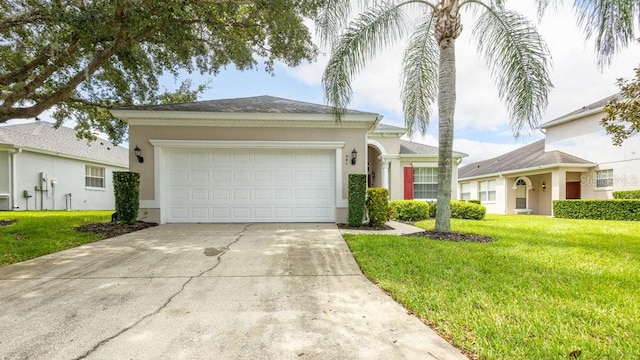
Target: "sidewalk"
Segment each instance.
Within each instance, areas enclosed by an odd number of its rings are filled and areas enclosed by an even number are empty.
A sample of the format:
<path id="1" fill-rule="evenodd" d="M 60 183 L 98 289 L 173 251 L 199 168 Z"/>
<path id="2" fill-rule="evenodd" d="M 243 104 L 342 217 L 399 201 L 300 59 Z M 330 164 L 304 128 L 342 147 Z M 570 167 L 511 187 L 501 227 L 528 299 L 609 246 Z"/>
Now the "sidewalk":
<path id="1" fill-rule="evenodd" d="M 389 235 L 402 235 L 420 232 L 424 231 L 424 229 L 420 228 L 407 224 L 395 221 L 389 221 L 385 224 L 393 228 L 393 230 L 368 230 L 346 229 L 338 229 L 343 234 L 366 234 Z"/>

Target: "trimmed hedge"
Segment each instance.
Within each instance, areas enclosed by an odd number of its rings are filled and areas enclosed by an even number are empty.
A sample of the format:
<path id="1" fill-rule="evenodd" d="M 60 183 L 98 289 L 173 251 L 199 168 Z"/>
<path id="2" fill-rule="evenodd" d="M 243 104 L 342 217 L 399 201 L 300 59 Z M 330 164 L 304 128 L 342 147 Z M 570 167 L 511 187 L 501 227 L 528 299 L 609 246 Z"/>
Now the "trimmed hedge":
<path id="1" fill-rule="evenodd" d="M 614 191 L 613 194 L 613 198 L 616 199 L 640 199 L 640 190 L 629 190 L 627 191 Z"/>
<path id="2" fill-rule="evenodd" d="M 553 203 L 554 216 L 559 218 L 580 219 L 611 220 L 640 221 L 640 200 L 634 199 L 616 199 L 612 200 L 555 200 Z"/>
<path id="3" fill-rule="evenodd" d="M 364 218 L 365 211 L 366 191 L 367 187 L 366 180 L 366 174 L 348 174 L 348 226 L 357 227 L 361 226 Z"/>
<path id="4" fill-rule="evenodd" d="M 367 191 L 366 206 L 369 216 L 369 226 L 383 226 L 389 219 L 389 211 L 388 190 L 383 188 L 369 188 Z"/>
<path id="5" fill-rule="evenodd" d="M 417 221 L 424 220 L 429 218 L 429 211 L 430 207 L 428 203 L 424 201 L 412 200 L 398 200 L 390 202 L 390 205 L 394 214 L 393 217 L 394 219 L 404 221 Z"/>
<path id="6" fill-rule="evenodd" d="M 481 220 L 485 218 L 486 212 L 486 207 L 482 205 L 470 202 L 455 200 L 451 202 L 451 218 L 462 219 Z M 437 210 L 437 202 L 430 205 L 429 212 L 431 217 L 435 217 Z"/>
<path id="7" fill-rule="evenodd" d="M 113 171 L 113 181 L 115 200 L 115 209 L 118 215 L 118 220 L 123 223 L 134 224 L 137 220 L 139 208 L 139 186 L 140 174 L 136 172 Z"/>
<path id="8" fill-rule="evenodd" d="M 476 204 L 481 205 L 481 201 L 477 199 L 472 199 L 470 200 L 466 200 L 470 203 L 472 203 Z"/>

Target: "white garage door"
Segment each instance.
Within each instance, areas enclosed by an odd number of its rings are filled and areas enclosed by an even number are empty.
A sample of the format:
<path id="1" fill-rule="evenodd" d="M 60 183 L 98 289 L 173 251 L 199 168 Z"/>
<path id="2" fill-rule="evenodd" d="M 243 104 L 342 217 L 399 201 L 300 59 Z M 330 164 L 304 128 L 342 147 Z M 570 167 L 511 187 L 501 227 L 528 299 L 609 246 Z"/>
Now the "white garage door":
<path id="1" fill-rule="evenodd" d="M 166 153 L 168 178 L 167 180 L 167 222 L 335 222 L 335 150 L 255 149 L 171 149 Z"/>

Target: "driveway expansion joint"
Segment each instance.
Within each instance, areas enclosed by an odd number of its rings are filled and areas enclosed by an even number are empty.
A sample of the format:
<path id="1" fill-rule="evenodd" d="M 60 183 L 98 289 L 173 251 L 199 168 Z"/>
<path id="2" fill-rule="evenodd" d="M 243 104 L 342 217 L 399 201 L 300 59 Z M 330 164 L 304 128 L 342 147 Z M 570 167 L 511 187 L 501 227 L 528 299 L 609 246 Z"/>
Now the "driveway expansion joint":
<path id="1" fill-rule="evenodd" d="M 222 261 L 222 257 L 229 249 L 232 245 L 236 243 L 242 238 L 244 233 L 252 224 L 247 224 L 241 231 L 238 237 L 223 247 L 224 250 L 216 257 L 217 262 L 212 266 L 202 271 L 198 275 L 187 277 L 187 280 L 182 285 L 179 290 L 172 295 L 156 310 L 143 316 L 132 324 L 122 329 L 115 334 L 102 340 L 81 356 L 74 358 L 74 360 L 78 360 L 86 358 L 104 345 L 128 331 L 132 329 L 145 320 L 160 313 L 163 310 L 170 304 L 175 297 L 182 293 L 188 284 L 195 278 L 201 277 L 204 274 L 215 269 Z"/>

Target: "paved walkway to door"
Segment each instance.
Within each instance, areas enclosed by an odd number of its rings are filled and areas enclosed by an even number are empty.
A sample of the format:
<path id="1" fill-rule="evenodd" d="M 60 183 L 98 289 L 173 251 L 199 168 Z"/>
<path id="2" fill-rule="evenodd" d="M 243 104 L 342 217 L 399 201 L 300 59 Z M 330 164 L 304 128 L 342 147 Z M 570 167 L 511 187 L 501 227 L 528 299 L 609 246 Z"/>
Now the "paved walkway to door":
<path id="1" fill-rule="evenodd" d="M 0 358 L 15 359 L 390 359 L 466 359 L 463 355 L 385 294 L 363 276 L 334 224 L 191 224 L 187 225 L 164 225 L 68 250 L 29 261 L 0 268 Z"/>

